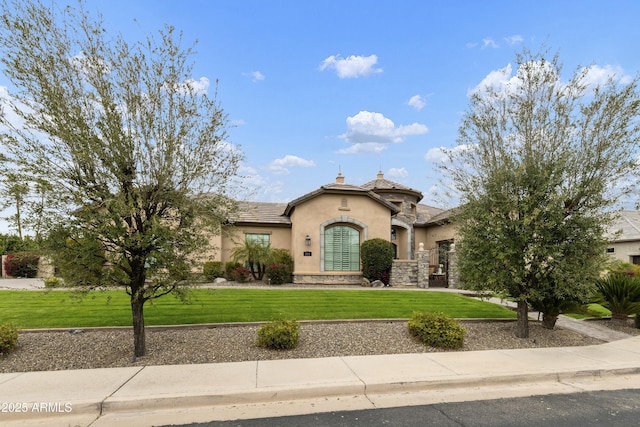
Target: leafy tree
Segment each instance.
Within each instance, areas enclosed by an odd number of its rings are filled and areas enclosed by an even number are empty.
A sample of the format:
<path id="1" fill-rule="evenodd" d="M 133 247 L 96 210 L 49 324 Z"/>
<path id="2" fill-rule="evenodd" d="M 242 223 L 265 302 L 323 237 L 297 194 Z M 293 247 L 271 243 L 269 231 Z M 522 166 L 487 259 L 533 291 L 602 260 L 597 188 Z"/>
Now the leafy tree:
<path id="1" fill-rule="evenodd" d="M 389 285 L 391 269 L 393 262 L 393 246 L 389 241 L 378 238 L 365 240 L 361 246 L 361 255 L 363 276 L 370 281 L 381 280 L 385 285 Z"/>
<path id="2" fill-rule="evenodd" d="M 517 73 L 511 77 L 510 66 L 502 71 L 506 81 L 497 85 L 485 85 L 471 95 L 470 106 L 461 123 L 457 147 L 447 151 L 450 163 L 442 166 L 460 197 L 461 206 L 455 219 L 460 235 L 458 250 L 461 276 L 468 287 L 503 292 L 514 298 L 518 306 L 517 337 L 528 337 L 528 306 L 532 301 L 545 310 L 546 326 L 552 327 L 563 302 L 585 300 L 603 262 L 605 240 L 602 233 L 611 219 L 610 210 L 621 190 L 616 183 L 633 169 L 640 135 L 638 124 L 640 101 L 637 90 L 638 77 L 626 82 L 613 77 L 600 84 L 589 83 L 597 70 L 594 66 L 578 69 L 567 82 L 561 79 L 562 68 L 556 55 L 550 58 L 544 53 L 533 54 L 525 51 L 517 55 Z"/>
<path id="3" fill-rule="evenodd" d="M 219 233 L 221 222 L 234 207 L 228 194 L 242 156 L 239 150 L 225 141 L 227 118 L 216 100 L 206 94 L 207 79 L 193 80 L 192 48 L 185 48 L 180 35 L 170 25 L 140 42 L 129 43 L 121 36 L 107 31 L 101 17 L 93 18 L 80 2 L 77 7 L 49 8 L 37 0 L 1 2 L 0 35 L 0 59 L 13 86 L 10 100 L 4 107 L 20 117 L 21 125 L 7 121 L 14 114 L 1 116 L 0 122 L 10 130 L 2 136 L 3 152 L 12 167 L 31 182 L 43 181 L 54 187 L 67 234 L 78 242 L 99 242 L 104 259 L 113 273 L 101 276 L 104 283 L 123 287 L 130 296 L 134 336 L 134 354 L 141 357 L 146 351 L 143 307 L 147 301 L 184 288 L 200 248 L 207 243 L 206 232 Z"/>
<path id="4" fill-rule="evenodd" d="M 29 191 L 29 185 L 18 174 L 10 172 L 6 172 L 0 181 L 0 194 L 2 197 L 2 202 L 0 209 L 4 210 L 11 207 L 16 210 L 13 214 L 5 218 L 18 234 L 19 238 L 23 239 L 23 225 L 24 207 Z"/>

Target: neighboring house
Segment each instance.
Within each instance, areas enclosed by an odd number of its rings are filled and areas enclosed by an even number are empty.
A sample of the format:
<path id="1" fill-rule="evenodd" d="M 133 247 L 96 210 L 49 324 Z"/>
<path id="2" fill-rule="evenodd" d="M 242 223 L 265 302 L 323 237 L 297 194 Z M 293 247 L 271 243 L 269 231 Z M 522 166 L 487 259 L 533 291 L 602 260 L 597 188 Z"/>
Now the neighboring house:
<path id="1" fill-rule="evenodd" d="M 216 237 L 212 243 L 219 249 L 216 254 L 217 261 L 231 261 L 233 249 L 242 244 L 245 239 L 258 239 L 275 247 L 289 250 L 294 260 L 294 283 L 334 284 L 341 283 L 355 284 L 361 282 L 360 245 L 367 239 L 381 238 L 392 242 L 396 260 L 415 260 L 418 249 L 440 249 L 431 251 L 433 270 L 438 269 L 439 254 L 446 252 L 454 237 L 454 230 L 448 223 L 446 210 L 418 203 L 424 198 L 421 192 L 386 179 L 380 172 L 375 179 L 360 186 L 345 183 L 345 179 L 340 172 L 334 183 L 327 184 L 288 203 L 241 202 L 239 214 L 226 227 L 227 233 Z"/>
<path id="2" fill-rule="evenodd" d="M 611 240 L 607 248 L 607 254 L 612 258 L 635 264 L 640 264 L 640 211 L 625 210 L 620 212 L 616 220 L 612 226 L 607 236 Z"/>

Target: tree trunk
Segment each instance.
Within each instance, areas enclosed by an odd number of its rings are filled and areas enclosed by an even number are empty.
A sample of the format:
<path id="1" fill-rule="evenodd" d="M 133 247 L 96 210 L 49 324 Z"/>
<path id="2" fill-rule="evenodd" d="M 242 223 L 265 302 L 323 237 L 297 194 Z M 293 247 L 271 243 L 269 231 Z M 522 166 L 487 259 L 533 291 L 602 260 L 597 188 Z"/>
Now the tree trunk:
<path id="1" fill-rule="evenodd" d="M 131 305 L 133 322 L 134 342 L 134 357 L 140 357 L 146 355 L 145 329 L 143 309 L 145 300 L 134 292 L 131 297 Z"/>
<path id="2" fill-rule="evenodd" d="M 517 320 L 515 336 L 519 338 L 529 338 L 528 310 L 528 303 L 525 301 L 518 301 L 517 306 Z"/>
<path id="3" fill-rule="evenodd" d="M 556 315 L 549 314 L 543 313 L 543 315 L 542 326 L 547 329 L 553 330 L 555 326 L 558 316 Z"/>

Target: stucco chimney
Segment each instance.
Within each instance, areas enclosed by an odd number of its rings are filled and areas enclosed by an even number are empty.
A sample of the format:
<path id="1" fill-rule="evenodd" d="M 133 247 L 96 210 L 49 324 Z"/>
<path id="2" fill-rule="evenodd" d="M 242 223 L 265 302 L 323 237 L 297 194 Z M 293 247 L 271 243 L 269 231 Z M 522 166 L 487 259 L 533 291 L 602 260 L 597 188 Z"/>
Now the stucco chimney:
<path id="1" fill-rule="evenodd" d="M 344 184 L 344 176 L 339 172 L 336 178 L 336 183 L 339 184 Z"/>
<path id="2" fill-rule="evenodd" d="M 384 179 L 384 175 L 382 171 L 380 170 L 377 175 L 377 179 Z"/>

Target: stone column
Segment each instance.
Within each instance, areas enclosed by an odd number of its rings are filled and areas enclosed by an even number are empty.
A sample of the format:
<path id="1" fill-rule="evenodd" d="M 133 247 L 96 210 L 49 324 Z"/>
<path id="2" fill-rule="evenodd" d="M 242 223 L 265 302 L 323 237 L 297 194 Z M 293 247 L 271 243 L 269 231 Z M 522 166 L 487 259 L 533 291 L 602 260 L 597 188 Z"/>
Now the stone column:
<path id="1" fill-rule="evenodd" d="M 424 243 L 419 243 L 419 248 L 416 253 L 417 269 L 417 286 L 420 288 L 429 288 L 429 250 L 424 250 Z"/>
<path id="2" fill-rule="evenodd" d="M 448 253 L 448 262 L 449 266 L 448 275 L 448 288 L 458 288 L 460 285 L 460 276 L 458 266 L 458 261 L 457 254 L 455 250 L 455 244 L 451 244 L 450 249 Z"/>

